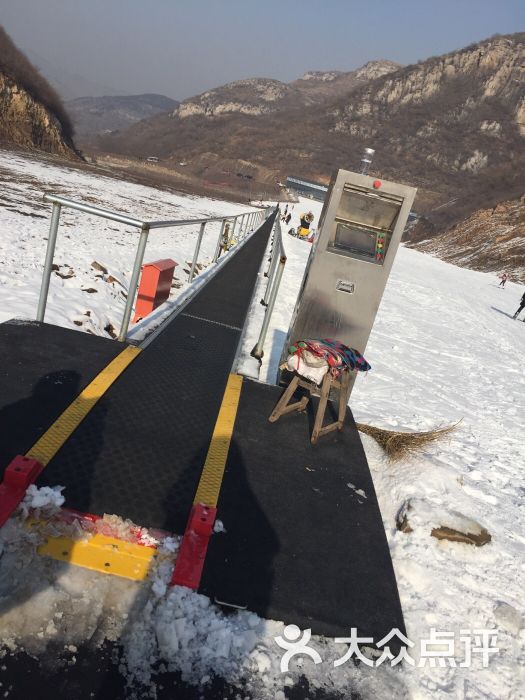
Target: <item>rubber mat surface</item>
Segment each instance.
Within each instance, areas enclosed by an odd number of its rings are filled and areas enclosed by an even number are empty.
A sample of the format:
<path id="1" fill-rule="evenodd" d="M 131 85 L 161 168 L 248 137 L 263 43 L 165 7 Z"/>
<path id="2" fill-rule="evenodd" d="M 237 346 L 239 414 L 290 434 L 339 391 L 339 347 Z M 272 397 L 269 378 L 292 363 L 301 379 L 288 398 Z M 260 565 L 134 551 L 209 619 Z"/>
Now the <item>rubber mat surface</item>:
<path id="1" fill-rule="evenodd" d="M 294 413 L 281 417 L 277 423 L 270 424 L 267 419 L 283 390 L 279 388 L 245 379 L 216 516 L 223 522 L 226 532 L 211 537 L 199 591 L 218 601 L 244 606 L 264 617 L 297 624 L 325 636 L 348 636 L 351 627 L 356 627 L 360 636 L 372 636 L 377 642 L 394 627 L 404 630 L 403 618 L 394 574 L 381 516 L 364 451 L 350 411 L 347 415 L 344 430 L 323 436 L 315 447 L 309 443 L 309 417 L 307 413 Z"/>
<path id="2" fill-rule="evenodd" d="M 2 471 L 16 454 L 24 454 L 82 390 L 125 346 L 111 340 L 43 323 L 11 321 L 0 325 L 0 467 Z"/>
<path id="3" fill-rule="evenodd" d="M 271 218 L 197 295 L 194 299 L 134 361 L 102 398 L 44 471 L 37 482 L 39 486 L 59 484 L 65 486 L 66 507 L 96 514 L 113 513 L 146 527 L 159 528 L 183 534 L 217 416 L 273 221 Z"/>
<path id="4" fill-rule="evenodd" d="M 106 641 L 101 647 L 82 645 L 73 653 L 51 644 L 42 657 L 36 659 L 22 652 L 15 655 L 8 653 L 2 658 L 2 688 L 6 688 L 8 700 L 98 700 L 135 700 L 154 697 L 158 700 L 236 700 L 240 698 L 257 698 L 250 689 L 242 686 L 234 686 L 215 675 L 205 686 L 191 686 L 181 680 L 179 673 L 156 671 L 150 684 L 144 687 L 136 684 L 129 684 L 125 676 L 120 673 L 114 658 L 121 658 L 123 651 L 117 644 Z M 286 700 L 361 700 L 361 696 L 354 692 L 349 691 L 343 694 L 310 687 L 306 678 L 300 677 L 296 685 L 286 687 Z"/>

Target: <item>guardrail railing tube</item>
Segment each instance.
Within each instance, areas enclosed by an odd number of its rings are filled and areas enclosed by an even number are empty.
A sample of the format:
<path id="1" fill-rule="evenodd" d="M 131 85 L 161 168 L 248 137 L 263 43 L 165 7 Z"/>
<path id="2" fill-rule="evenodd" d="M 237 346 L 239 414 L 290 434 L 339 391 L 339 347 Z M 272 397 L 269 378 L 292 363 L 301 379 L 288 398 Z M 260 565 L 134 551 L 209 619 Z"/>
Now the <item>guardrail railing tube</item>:
<path id="1" fill-rule="evenodd" d="M 272 233 L 270 257 L 270 262 L 267 273 L 264 274 L 268 278 L 268 282 L 263 299 L 261 299 L 261 304 L 267 307 L 270 292 L 275 274 L 277 263 L 282 252 L 281 233 L 280 224 L 276 218 Z"/>
<path id="2" fill-rule="evenodd" d="M 204 233 L 206 222 L 203 222 L 200 227 L 199 233 L 195 249 L 188 280 L 191 284 L 194 276 L 201 244 Z"/>
<path id="3" fill-rule="evenodd" d="M 285 255 L 281 255 L 278 266 L 268 303 L 266 308 L 259 338 L 251 353 L 252 356 L 261 361 L 264 354 L 263 347 L 277 296 L 285 266 L 287 259 Z"/>
<path id="4" fill-rule="evenodd" d="M 123 342 L 125 341 L 130 321 L 135 295 L 137 291 L 139 281 L 139 277 L 142 265 L 149 233 L 149 227 L 143 226 L 141 231 L 134 264 L 128 290 L 128 294 L 125 307 L 119 335 L 118 336 L 118 341 Z"/>
<path id="5" fill-rule="evenodd" d="M 52 269 L 61 209 L 61 204 L 53 203 L 52 212 L 45 260 L 40 293 L 37 311 L 36 320 L 43 323 L 45 313 Z"/>

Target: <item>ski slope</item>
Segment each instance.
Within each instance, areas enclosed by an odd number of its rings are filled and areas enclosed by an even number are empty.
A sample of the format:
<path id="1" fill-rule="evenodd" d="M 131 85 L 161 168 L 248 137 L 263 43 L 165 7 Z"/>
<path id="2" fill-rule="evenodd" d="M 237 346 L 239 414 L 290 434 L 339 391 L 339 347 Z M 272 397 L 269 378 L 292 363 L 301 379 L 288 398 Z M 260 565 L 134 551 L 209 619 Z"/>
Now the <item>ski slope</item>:
<path id="1" fill-rule="evenodd" d="M 387 428 L 418 431 L 458 422 L 455 432 L 412 459 L 391 465 L 371 438 L 362 436 L 381 508 L 416 666 L 333 665 L 344 649 L 332 640 L 312 639 L 324 660 L 317 666 L 307 658 L 292 660 L 289 673 L 280 673 L 281 650 L 273 639 L 284 632 L 282 622 L 261 620 L 247 611 L 227 616 L 201 596 L 179 588 L 168 591 L 169 566 L 154 571 L 152 586 L 105 577 L 34 556 L 34 543 L 13 520 L 0 533 L 0 596 L 19 596 L 18 604 L 0 618 L 0 640 L 10 648 L 40 652 L 51 639 L 71 648 L 85 640 L 124 637 L 126 652 L 120 671 L 154 688 L 153 665 L 157 660 L 204 688 L 214 672 L 238 683 L 245 678 L 248 697 L 285 699 L 285 689 L 304 673 L 313 688 L 337 689 L 347 698 L 353 690 L 366 699 L 471 700 L 481 698 L 517 700 L 524 697 L 525 640 L 524 617 L 525 564 L 524 485 L 525 322 L 511 320 L 524 289 L 510 282 L 501 290 L 494 276 L 458 268 L 418 252 L 400 247 L 365 355 L 373 371 L 358 377 L 350 402 L 356 420 Z M 2 151 L 0 158 L 2 193 L 0 213 L 0 321 L 15 317 L 34 318 L 49 219 L 39 197 L 43 188 L 75 198 L 91 197 L 101 206 L 132 214 L 162 217 L 230 214 L 247 209 L 240 205 L 173 194 L 76 171 Z M 107 323 L 117 326 L 124 305 L 117 285 L 97 276 L 90 263 L 95 259 L 125 285 L 134 253 L 132 233 L 72 212 L 65 216 L 56 261 L 76 273 L 67 281 L 54 276 L 46 321 L 104 335 Z M 269 333 L 260 378 L 273 381 L 310 245 L 284 234 L 288 262 Z M 429 637 L 431 627 L 456 638 L 455 666 L 433 667 L 419 656 L 420 641 Z M 470 666 L 461 667 L 465 650 L 458 645 L 462 630 L 495 630 L 499 650 L 484 669 L 480 654 L 473 654 Z M 429 534 L 434 526 L 462 527 L 473 522 L 489 530 L 493 541 L 481 548 L 436 539 Z M 170 256 L 182 262 L 190 259 L 197 230 L 150 241 L 147 259 Z M 259 371 L 249 352 L 255 343 L 263 310 L 258 302 L 265 280 L 260 274 L 260 290 L 253 302 L 240 361 L 240 370 L 253 376 Z M 412 533 L 397 530 L 396 516 L 410 498 Z M 318 222 L 321 207 L 308 199 L 295 205 L 291 227 L 305 206 L 313 211 Z M 205 245 L 203 258 L 212 257 L 215 235 Z M 88 284 L 96 293 L 82 291 Z"/>

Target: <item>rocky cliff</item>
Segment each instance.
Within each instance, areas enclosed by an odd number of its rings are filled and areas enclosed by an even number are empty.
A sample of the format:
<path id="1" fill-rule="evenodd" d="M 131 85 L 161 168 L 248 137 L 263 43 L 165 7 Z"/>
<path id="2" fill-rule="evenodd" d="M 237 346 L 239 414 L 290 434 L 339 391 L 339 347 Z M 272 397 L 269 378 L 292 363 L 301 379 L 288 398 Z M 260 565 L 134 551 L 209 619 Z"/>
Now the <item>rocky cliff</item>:
<path id="1" fill-rule="evenodd" d="M 515 200 L 502 202 L 494 207 L 478 210 L 470 216 L 435 236 L 421 240 L 408 241 L 406 245 L 431 254 L 453 264 L 477 270 L 496 273 L 506 270 L 513 280 L 525 284 L 525 196 Z"/>
<path id="2" fill-rule="evenodd" d="M 427 153 L 428 159 L 452 170 L 478 171 L 489 164 L 490 152 L 494 152 L 494 140 L 509 138 L 513 140 L 518 133 L 525 137 L 525 34 L 517 34 L 510 37 L 496 37 L 458 51 L 411 66 L 371 82 L 334 111 L 334 130 L 374 139 L 388 120 L 389 127 L 397 115 L 418 114 L 420 123 L 411 138 L 428 151 L 428 143 L 436 140 L 440 132 L 458 128 L 472 130 L 480 136 L 480 148 L 471 150 L 461 148 L 455 153 Z M 488 144 L 486 150 L 482 149 L 482 143 Z"/>
<path id="3" fill-rule="evenodd" d="M 72 140 L 72 128 L 68 117 L 58 96 L 46 81 L 15 46 L 4 30 L 0 26 L 0 140 L 5 143 L 26 148 L 34 148 L 74 159 L 79 157 Z"/>

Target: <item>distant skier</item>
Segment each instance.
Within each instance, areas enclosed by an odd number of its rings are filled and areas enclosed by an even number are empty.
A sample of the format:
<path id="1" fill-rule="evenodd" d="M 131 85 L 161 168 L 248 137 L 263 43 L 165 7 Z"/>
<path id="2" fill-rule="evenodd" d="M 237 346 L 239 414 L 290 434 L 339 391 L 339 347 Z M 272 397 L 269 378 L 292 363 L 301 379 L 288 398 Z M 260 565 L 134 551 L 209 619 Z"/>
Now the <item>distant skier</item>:
<path id="1" fill-rule="evenodd" d="M 497 286 L 504 288 L 505 286 L 505 284 L 508 278 L 508 274 L 505 272 L 503 272 L 502 275 L 499 276 L 500 281 L 501 280 L 499 285 Z"/>
<path id="2" fill-rule="evenodd" d="M 525 292 L 522 296 L 520 303 L 520 305 L 518 309 L 515 313 L 513 317 L 516 320 L 519 314 L 525 306 Z M 525 323 L 525 319 L 523 319 L 524 321 Z"/>
<path id="3" fill-rule="evenodd" d="M 285 223 L 288 225 L 291 219 L 291 213 L 288 213 L 285 219 Z"/>

